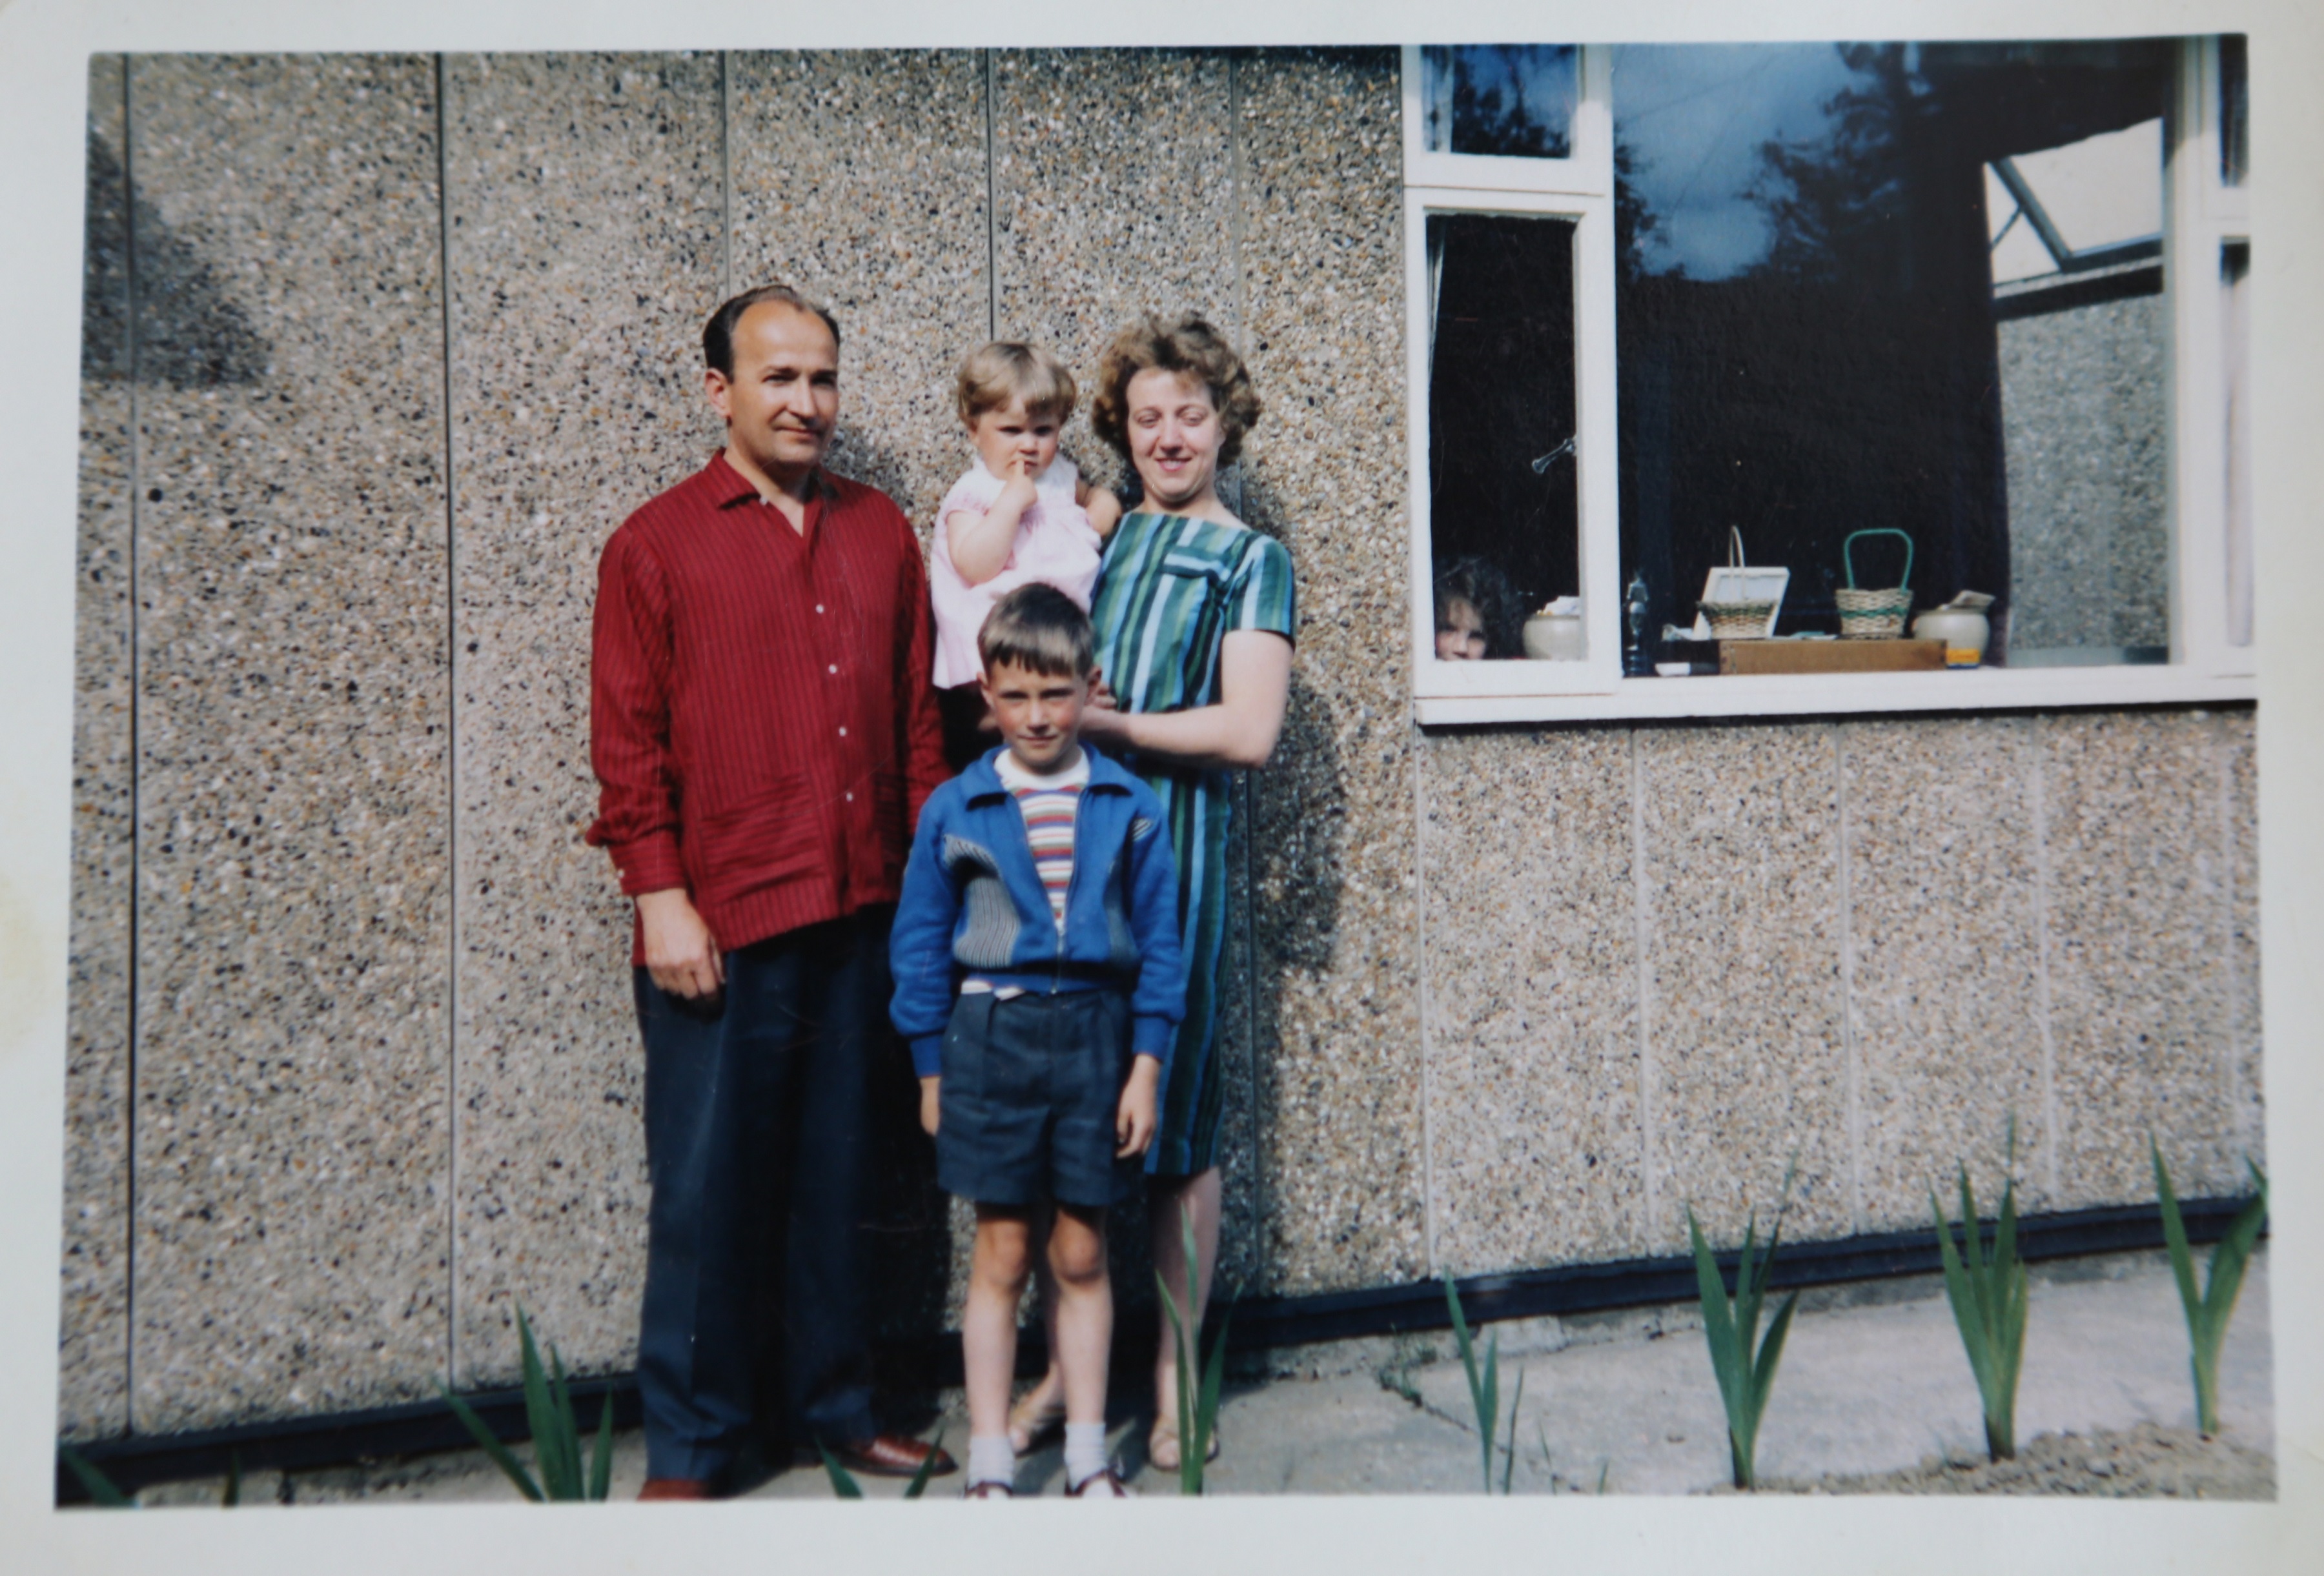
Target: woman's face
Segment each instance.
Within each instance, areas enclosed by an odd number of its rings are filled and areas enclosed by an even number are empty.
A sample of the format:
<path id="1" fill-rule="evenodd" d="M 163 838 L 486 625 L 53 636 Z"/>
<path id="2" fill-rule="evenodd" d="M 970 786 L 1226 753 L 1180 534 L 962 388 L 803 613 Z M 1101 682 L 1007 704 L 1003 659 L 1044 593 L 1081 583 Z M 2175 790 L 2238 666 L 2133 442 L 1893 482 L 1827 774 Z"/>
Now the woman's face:
<path id="1" fill-rule="evenodd" d="M 1143 484 L 1146 502 L 1165 511 L 1180 511 L 1211 494 L 1223 430 L 1209 387 L 1198 379 L 1164 369 L 1151 368 L 1134 373 L 1126 387 L 1126 421 L 1132 463 Z"/>

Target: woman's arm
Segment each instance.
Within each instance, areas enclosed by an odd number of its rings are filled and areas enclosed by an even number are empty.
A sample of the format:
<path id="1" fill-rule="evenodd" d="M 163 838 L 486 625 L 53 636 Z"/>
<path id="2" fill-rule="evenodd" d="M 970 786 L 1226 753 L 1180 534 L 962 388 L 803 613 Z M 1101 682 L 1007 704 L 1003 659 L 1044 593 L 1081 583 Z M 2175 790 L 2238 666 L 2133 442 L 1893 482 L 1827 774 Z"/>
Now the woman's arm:
<path id="1" fill-rule="evenodd" d="M 1214 705 L 1176 712 L 1147 714 L 1124 712 L 1103 701 L 1083 714 L 1083 735 L 1104 745 L 1120 745 L 1172 763 L 1201 769 L 1259 769 L 1267 765 L 1279 734 L 1286 706 L 1294 646 L 1286 637 L 1268 631 L 1246 630 L 1227 633 L 1221 646 L 1221 701 Z"/>

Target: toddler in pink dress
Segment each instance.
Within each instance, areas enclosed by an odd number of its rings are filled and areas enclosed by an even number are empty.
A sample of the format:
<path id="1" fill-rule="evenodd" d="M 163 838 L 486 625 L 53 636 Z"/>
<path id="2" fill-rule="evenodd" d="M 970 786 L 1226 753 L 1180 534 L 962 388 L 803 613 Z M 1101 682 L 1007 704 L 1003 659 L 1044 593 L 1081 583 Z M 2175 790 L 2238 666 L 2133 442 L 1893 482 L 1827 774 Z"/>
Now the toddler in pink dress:
<path id="1" fill-rule="evenodd" d="M 976 638 L 986 615 L 1001 594 L 1032 581 L 1051 585 L 1088 608 L 1104 541 L 1120 516 L 1120 503 L 1110 493 L 1091 487 L 1058 452 L 1059 433 L 1077 401 L 1074 379 L 1056 356 L 1033 346 L 995 341 L 969 355 L 957 380 L 956 406 L 979 458 L 949 491 L 938 510 L 928 574 L 936 624 L 934 669 L 948 758 L 957 771 L 998 739 L 982 732 L 985 707 L 977 682 L 982 669 Z"/>

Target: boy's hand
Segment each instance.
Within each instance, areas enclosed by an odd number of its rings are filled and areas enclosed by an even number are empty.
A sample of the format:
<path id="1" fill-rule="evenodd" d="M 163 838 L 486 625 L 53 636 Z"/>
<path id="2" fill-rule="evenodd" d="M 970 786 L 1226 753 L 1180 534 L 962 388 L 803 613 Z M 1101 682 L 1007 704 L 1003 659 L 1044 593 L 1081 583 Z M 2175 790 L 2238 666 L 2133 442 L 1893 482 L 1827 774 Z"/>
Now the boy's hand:
<path id="1" fill-rule="evenodd" d="M 1117 1111 L 1117 1159 L 1143 1155 L 1153 1141 L 1157 1122 L 1157 1092 L 1160 1065 L 1157 1058 L 1142 1054 L 1135 1058 L 1130 1074 L 1122 1092 Z"/>
<path id="2" fill-rule="evenodd" d="M 937 1134 L 940 1118 L 939 1092 L 941 1079 L 940 1075 L 930 1075 L 920 1078 L 920 1125 L 931 1138 Z"/>

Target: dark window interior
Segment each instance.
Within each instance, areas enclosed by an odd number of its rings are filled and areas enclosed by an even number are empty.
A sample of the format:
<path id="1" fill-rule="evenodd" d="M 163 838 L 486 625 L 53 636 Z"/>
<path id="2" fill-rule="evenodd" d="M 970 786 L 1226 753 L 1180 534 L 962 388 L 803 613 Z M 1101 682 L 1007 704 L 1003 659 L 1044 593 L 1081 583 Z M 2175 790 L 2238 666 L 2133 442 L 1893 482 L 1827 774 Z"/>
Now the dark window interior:
<path id="1" fill-rule="evenodd" d="M 1426 220 L 1434 311 L 1429 399 L 1431 541 L 1439 577 L 1463 562 L 1483 591 L 1488 657 L 1517 658 L 1522 619 L 1553 597 L 1578 593 L 1573 272 L 1574 221 L 1556 217 L 1441 213 Z"/>
<path id="2" fill-rule="evenodd" d="M 2221 179 L 2224 185 L 2243 185 L 2248 171 L 2247 89 L 2247 35 L 2228 33 L 2218 40 Z"/>

